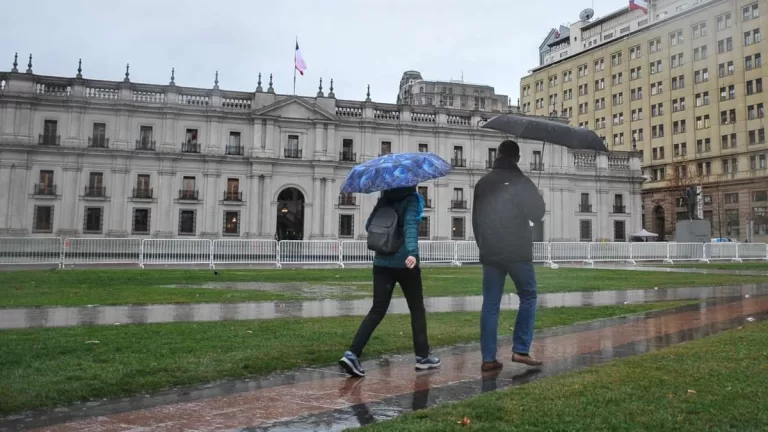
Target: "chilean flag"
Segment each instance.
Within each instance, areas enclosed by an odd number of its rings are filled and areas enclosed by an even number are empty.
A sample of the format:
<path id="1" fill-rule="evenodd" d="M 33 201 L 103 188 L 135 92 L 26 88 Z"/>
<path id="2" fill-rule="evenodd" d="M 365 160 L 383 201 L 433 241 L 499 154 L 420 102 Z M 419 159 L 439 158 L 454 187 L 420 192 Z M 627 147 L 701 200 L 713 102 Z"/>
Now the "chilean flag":
<path id="1" fill-rule="evenodd" d="M 642 10 L 646 15 L 648 12 L 648 1 L 646 0 L 629 0 L 629 9 L 632 10 L 638 10 L 636 9 Z"/>
<path id="2" fill-rule="evenodd" d="M 298 42 L 296 42 L 295 51 L 295 68 L 303 77 L 304 73 L 304 72 L 307 68 L 307 67 L 301 54 L 299 47 Z"/>

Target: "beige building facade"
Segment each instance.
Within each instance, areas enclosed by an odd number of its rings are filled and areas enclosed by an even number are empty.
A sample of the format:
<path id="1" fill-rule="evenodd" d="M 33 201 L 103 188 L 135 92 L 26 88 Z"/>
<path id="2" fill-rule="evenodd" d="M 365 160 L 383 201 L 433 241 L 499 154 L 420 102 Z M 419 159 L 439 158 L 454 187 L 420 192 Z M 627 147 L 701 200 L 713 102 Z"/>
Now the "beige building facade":
<path id="1" fill-rule="evenodd" d="M 650 22 L 643 22 L 642 11 L 623 10 L 608 16 L 613 23 L 642 23 L 619 37 L 598 37 L 592 46 L 581 46 L 572 54 L 537 68 L 521 80 L 521 112 L 534 115 L 561 114 L 569 118 L 572 125 L 593 129 L 605 139 L 609 150 L 641 151 L 644 175 L 647 180 L 643 186 L 643 226 L 650 231 L 657 232 L 666 240 L 672 240 L 676 221 L 687 217 L 681 196 L 686 187 L 699 185 L 703 187 L 704 218 L 712 222 L 713 237 L 727 237 L 741 241 L 765 242 L 768 238 L 768 175 L 765 109 L 768 99 L 764 87 L 768 72 L 765 64 L 768 0 L 723 1 L 711 0 L 690 5 L 677 2 L 651 2 Z M 579 29 L 588 29 L 608 25 L 597 20 L 579 25 Z M 571 40 L 583 36 L 570 29 Z"/>

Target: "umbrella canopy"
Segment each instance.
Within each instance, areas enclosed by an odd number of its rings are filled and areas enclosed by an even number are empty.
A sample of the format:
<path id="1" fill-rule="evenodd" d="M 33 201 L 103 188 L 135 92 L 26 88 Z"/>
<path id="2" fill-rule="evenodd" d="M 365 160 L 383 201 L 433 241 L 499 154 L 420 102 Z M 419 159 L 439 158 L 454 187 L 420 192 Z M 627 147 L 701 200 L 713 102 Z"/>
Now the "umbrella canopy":
<path id="1" fill-rule="evenodd" d="M 446 176 L 451 168 L 450 164 L 438 156 L 432 153 L 421 152 L 419 153 L 402 153 L 388 154 L 368 161 L 354 167 L 350 172 L 341 188 L 341 193 L 369 193 L 402 187 L 413 186 L 426 181 Z"/>
<path id="2" fill-rule="evenodd" d="M 658 234 L 652 233 L 644 229 L 641 230 L 641 231 L 632 235 L 632 237 L 647 238 L 654 237 L 658 237 Z"/>
<path id="3" fill-rule="evenodd" d="M 524 139 L 547 142 L 577 150 L 585 150 L 608 151 L 602 139 L 595 132 L 588 129 L 575 127 L 541 117 L 518 115 L 498 115 L 487 122 L 481 127 L 498 131 Z"/>

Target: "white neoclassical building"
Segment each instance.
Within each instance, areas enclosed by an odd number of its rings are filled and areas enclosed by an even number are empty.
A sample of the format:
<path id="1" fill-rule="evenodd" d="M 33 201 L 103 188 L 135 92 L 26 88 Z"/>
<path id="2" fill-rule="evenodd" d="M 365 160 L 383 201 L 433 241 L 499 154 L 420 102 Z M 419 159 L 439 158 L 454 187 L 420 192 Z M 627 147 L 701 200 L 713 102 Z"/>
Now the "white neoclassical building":
<path id="1" fill-rule="evenodd" d="M 332 83 L 327 94 L 321 88 L 314 98 L 276 94 L 272 82 L 251 92 L 220 90 L 218 83 L 211 89 L 181 87 L 173 83 L 158 85 L 131 82 L 127 68 L 124 81 L 97 81 L 83 78 L 80 68 L 75 78 L 35 75 L 30 64 L 25 72 L 14 62 L 13 71 L 0 73 L 0 236 L 17 236 L 266 238 L 295 239 L 361 238 L 365 235 L 364 224 L 377 196 L 339 195 L 341 185 L 351 166 L 384 153 L 428 151 L 441 155 L 455 167 L 448 177 L 419 186 L 427 204 L 420 234 L 423 239 L 472 239 L 471 216 L 473 185 L 489 169 L 502 135 L 479 127 L 494 113 L 433 107 L 415 107 L 371 102 L 370 96 L 364 101 L 336 100 Z M 641 226 L 639 158 L 632 153 L 576 153 L 554 146 L 522 141 L 522 169 L 539 183 L 548 207 L 545 221 L 534 229 L 539 240 L 623 240 Z"/>

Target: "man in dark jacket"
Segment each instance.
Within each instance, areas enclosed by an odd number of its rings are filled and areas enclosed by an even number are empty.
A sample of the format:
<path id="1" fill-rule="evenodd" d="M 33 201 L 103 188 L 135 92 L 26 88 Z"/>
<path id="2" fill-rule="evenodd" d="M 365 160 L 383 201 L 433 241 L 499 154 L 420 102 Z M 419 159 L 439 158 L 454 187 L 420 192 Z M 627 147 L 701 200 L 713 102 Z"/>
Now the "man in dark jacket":
<path id="1" fill-rule="evenodd" d="M 496 359 L 497 343 L 498 317 L 506 276 L 510 276 L 516 287 L 521 302 L 514 329 L 512 361 L 538 367 L 542 363 L 529 355 L 535 323 L 535 314 L 537 299 L 537 288 L 535 272 L 532 262 L 533 248 L 532 232 L 529 221 L 540 222 L 545 214 L 545 202 L 534 183 L 522 173 L 517 164 L 520 158 L 520 149 L 516 141 L 506 140 L 499 145 L 497 158 L 492 171 L 481 178 L 475 186 L 473 206 L 473 228 L 483 270 L 483 302 L 481 316 L 481 350 L 483 358 L 482 371 L 500 369 L 503 365 Z"/>

